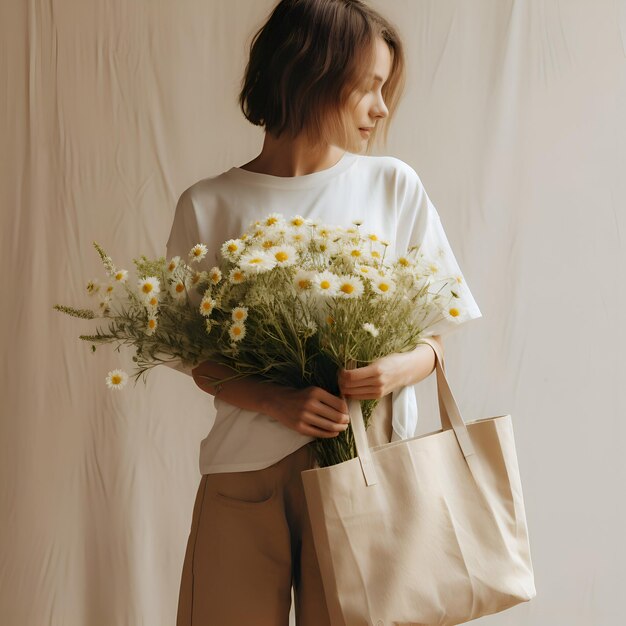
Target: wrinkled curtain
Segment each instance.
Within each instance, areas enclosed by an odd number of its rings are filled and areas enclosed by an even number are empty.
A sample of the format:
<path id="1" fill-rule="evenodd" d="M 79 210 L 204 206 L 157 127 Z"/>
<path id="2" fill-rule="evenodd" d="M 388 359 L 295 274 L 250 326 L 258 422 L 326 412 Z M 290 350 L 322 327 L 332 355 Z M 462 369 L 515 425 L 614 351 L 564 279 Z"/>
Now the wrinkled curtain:
<path id="1" fill-rule="evenodd" d="M 132 270 L 132 257 L 163 255 L 177 197 L 191 183 L 252 159 L 262 147 L 262 131 L 246 123 L 235 101 L 250 38 L 274 4 L 265 0 L 111 0 L 4 0 L 0 3 L 1 255 L 3 269 L 0 444 L 0 623 L 9 626 L 173 625 L 181 570 L 199 476 L 199 443 L 212 427 L 214 401 L 187 377 L 169 368 L 157 368 L 144 380 L 113 393 L 103 382 L 113 367 L 132 371 L 131 351 L 103 345 L 94 354 L 77 335 L 95 330 L 93 322 L 74 320 L 52 309 L 53 303 L 87 305 L 86 282 L 104 275 L 92 241 L 100 243 L 119 266 Z M 624 583 L 624 434 L 624 349 L 626 198 L 626 9 L 618 0 L 514 0 L 434 1 L 380 0 L 371 3 L 397 24 L 406 42 L 408 86 L 384 153 L 399 157 L 417 169 L 433 201 L 484 316 L 447 340 L 445 364 L 465 420 L 510 413 L 513 418 L 536 576 L 537 599 L 489 619 L 491 624 L 609 625 L 619 621 Z M 421 434 L 437 428 L 435 377 L 417 385 Z"/>

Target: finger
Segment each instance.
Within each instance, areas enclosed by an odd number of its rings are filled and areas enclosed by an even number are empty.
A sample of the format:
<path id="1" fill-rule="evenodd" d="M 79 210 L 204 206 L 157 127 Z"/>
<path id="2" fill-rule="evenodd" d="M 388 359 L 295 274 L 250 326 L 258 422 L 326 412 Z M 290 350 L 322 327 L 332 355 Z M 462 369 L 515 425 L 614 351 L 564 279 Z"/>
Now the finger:
<path id="1" fill-rule="evenodd" d="M 377 387 L 371 387 L 362 387 L 355 389 L 353 389 L 346 393 L 345 396 L 350 399 L 368 399 L 379 398 L 385 395 L 383 388 Z"/>
<path id="2" fill-rule="evenodd" d="M 348 423 L 340 423 L 320 416 L 310 412 L 306 412 L 302 418 L 305 422 L 313 427 L 319 428 L 325 431 L 340 432 L 347 429 Z"/>
<path id="3" fill-rule="evenodd" d="M 345 411 L 340 409 L 336 409 L 318 400 L 316 402 L 315 408 L 311 413 L 334 422 L 348 422 L 348 409 L 347 404 L 344 400 L 337 398 L 340 402 L 345 404 Z"/>
<path id="4" fill-rule="evenodd" d="M 361 395 L 365 393 L 381 393 L 385 390 L 385 385 L 377 381 L 370 381 L 369 384 L 362 385 L 356 386 L 347 386 L 342 388 L 341 392 L 343 396 L 348 398 Z"/>
<path id="5" fill-rule="evenodd" d="M 329 438 L 338 436 L 341 432 L 336 432 L 328 431 L 311 426 L 307 424 L 304 424 L 300 432 L 305 435 L 314 437 L 319 438 Z"/>
<path id="6" fill-rule="evenodd" d="M 358 368 L 350 369 L 344 369 L 340 370 L 339 379 L 353 382 L 362 380 L 375 375 L 371 364 L 366 366 Z"/>
<path id="7" fill-rule="evenodd" d="M 347 404 L 344 399 L 324 390 L 322 396 L 318 400 L 322 406 L 331 408 L 341 413 L 348 413 L 348 408 Z"/>

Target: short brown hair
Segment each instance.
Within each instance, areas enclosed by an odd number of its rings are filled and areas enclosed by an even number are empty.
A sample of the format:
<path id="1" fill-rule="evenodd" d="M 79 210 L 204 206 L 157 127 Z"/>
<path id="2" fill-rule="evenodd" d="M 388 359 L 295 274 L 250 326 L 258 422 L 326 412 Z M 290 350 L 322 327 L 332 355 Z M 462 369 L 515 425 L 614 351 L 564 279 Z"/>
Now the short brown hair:
<path id="1" fill-rule="evenodd" d="M 382 126 L 385 145 L 391 119 L 396 109 L 405 84 L 405 64 L 403 46 L 395 27 L 361 0 L 281 0 L 274 8 L 268 19 L 252 38 L 249 57 L 238 98 L 239 104 L 247 120 L 277 137 L 284 132 L 293 138 L 303 130 L 311 143 L 323 142 L 330 143 L 329 137 L 340 137 L 346 145 L 348 136 L 344 121 L 345 108 L 352 93 L 364 83 L 373 66 L 376 37 L 381 37 L 388 45 L 392 59 L 390 75 L 381 90 L 389 115 L 377 123 L 368 143 L 368 153 Z"/>

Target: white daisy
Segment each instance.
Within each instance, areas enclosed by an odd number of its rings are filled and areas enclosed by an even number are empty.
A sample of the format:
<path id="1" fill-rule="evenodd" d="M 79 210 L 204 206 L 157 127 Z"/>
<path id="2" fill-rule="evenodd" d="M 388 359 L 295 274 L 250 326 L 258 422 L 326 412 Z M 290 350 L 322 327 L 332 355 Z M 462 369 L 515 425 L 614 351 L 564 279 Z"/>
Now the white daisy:
<path id="1" fill-rule="evenodd" d="M 311 278 L 313 290 L 317 295 L 328 296 L 333 296 L 337 295 L 338 282 L 338 276 L 330 271 L 323 271 L 321 272 L 315 272 Z"/>
<path id="2" fill-rule="evenodd" d="M 296 273 L 293 279 L 293 282 L 297 292 L 301 292 L 309 290 L 312 288 L 312 276 L 316 273 L 308 270 L 299 269 Z"/>
<path id="3" fill-rule="evenodd" d="M 364 292 L 364 286 L 359 277 L 347 274 L 348 275 L 342 275 L 338 277 L 337 295 L 344 298 L 357 298 Z"/>
<path id="4" fill-rule="evenodd" d="M 150 315 L 149 314 L 145 331 L 146 335 L 151 335 L 155 332 L 158 325 L 157 317 L 154 315 Z"/>
<path id="5" fill-rule="evenodd" d="M 303 229 L 307 226 L 308 222 L 305 218 L 300 215 L 296 215 L 291 218 L 287 222 L 292 229 Z"/>
<path id="6" fill-rule="evenodd" d="M 364 278 L 372 279 L 376 274 L 376 268 L 370 265 L 365 264 L 361 263 L 356 263 L 355 265 L 354 272 L 360 276 Z"/>
<path id="7" fill-rule="evenodd" d="M 189 280 L 191 286 L 196 286 L 207 280 L 208 276 L 206 271 L 197 272 L 199 271 L 195 271 L 192 275 Z"/>
<path id="8" fill-rule="evenodd" d="M 86 286 L 87 291 L 91 297 L 92 296 L 99 292 L 100 287 L 100 283 L 97 279 L 93 279 L 88 282 Z"/>
<path id="9" fill-rule="evenodd" d="M 357 261 L 362 259 L 365 254 L 364 248 L 359 244 L 350 244 L 343 249 L 343 255 L 349 258 L 353 261 Z"/>
<path id="10" fill-rule="evenodd" d="M 229 239 L 222 244 L 221 248 L 221 252 L 224 257 L 235 262 L 239 256 L 242 252 L 245 246 L 244 242 L 240 239 Z"/>
<path id="11" fill-rule="evenodd" d="M 230 272 L 228 279 L 232 284 L 239 284 L 245 281 L 246 277 L 245 273 L 242 269 L 238 267 L 233 267 Z"/>
<path id="12" fill-rule="evenodd" d="M 114 276 L 114 279 L 116 282 L 123 283 L 127 282 L 128 276 L 128 271 L 124 269 L 119 269 L 121 270 L 117 270 Z"/>
<path id="13" fill-rule="evenodd" d="M 256 251 L 252 251 L 242 254 L 239 261 L 239 265 L 246 273 L 257 274 L 271 270 L 276 265 L 276 261 L 265 251 L 258 250 Z"/>
<path id="14" fill-rule="evenodd" d="M 198 262 L 205 258 L 207 254 L 208 250 L 205 244 L 199 243 L 192 248 L 189 253 L 189 258 L 191 262 Z"/>
<path id="15" fill-rule="evenodd" d="M 152 311 L 156 310 L 159 304 L 159 302 L 160 294 L 153 294 L 144 300 L 144 304 L 148 310 Z"/>
<path id="16" fill-rule="evenodd" d="M 371 281 L 371 286 L 374 292 L 379 295 L 385 297 L 390 297 L 395 290 L 395 281 L 387 276 L 375 275 Z"/>
<path id="17" fill-rule="evenodd" d="M 453 302 L 446 307 L 442 311 L 445 319 L 456 323 L 460 323 L 464 321 L 466 317 L 466 310 L 461 308 L 461 307 Z"/>
<path id="18" fill-rule="evenodd" d="M 328 256 L 332 256 L 336 254 L 340 251 L 339 243 L 333 241 L 332 239 L 324 237 L 315 237 L 311 239 L 313 250 L 320 252 Z"/>
<path id="19" fill-rule="evenodd" d="M 210 316 L 214 309 L 217 303 L 215 299 L 207 295 L 204 295 L 200 303 L 199 308 L 199 312 L 206 317 Z"/>
<path id="20" fill-rule="evenodd" d="M 151 296 L 156 293 L 160 293 L 160 282 L 158 278 L 153 276 L 149 276 L 138 281 L 138 289 L 141 296 L 146 300 Z"/>
<path id="21" fill-rule="evenodd" d="M 263 227 L 271 227 L 279 225 L 284 225 L 284 218 L 281 213 L 272 212 L 262 220 Z"/>
<path id="22" fill-rule="evenodd" d="M 181 257 L 179 256 L 174 256 L 169 262 L 167 266 L 167 273 L 170 275 L 178 268 L 181 262 Z"/>
<path id="23" fill-rule="evenodd" d="M 247 319 L 248 315 L 248 307 L 243 306 L 239 306 L 232 309 L 231 316 L 234 322 L 243 322 Z"/>
<path id="24" fill-rule="evenodd" d="M 295 264 L 298 258 L 297 252 L 294 246 L 290 245 L 275 246 L 267 252 L 275 260 L 277 265 L 284 266 L 290 266 Z"/>
<path id="25" fill-rule="evenodd" d="M 106 382 L 107 386 L 111 389 L 122 389 L 127 383 L 129 378 L 127 373 L 120 369 L 115 369 L 107 373 Z"/>
<path id="26" fill-rule="evenodd" d="M 99 306 L 100 312 L 104 315 L 108 314 L 109 313 L 111 309 L 110 308 L 111 297 L 108 296 L 104 296 L 104 297 L 100 299 L 98 304 Z"/>
<path id="27" fill-rule="evenodd" d="M 412 271 L 415 266 L 415 262 L 407 256 L 401 256 L 396 259 L 394 266 L 400 272 L 408 272 Z"/>
<path id="28" fill-rule="evenodd" d="M 279 243 L 279 236 L 267 233 L 266 232 L 266 237 L 261 240 L 260 245 L 261 248 L 268 251 Z"/>
<path id="29" fill-rule="evenodd" d="M 229 334 L 232 341 L 235 342 L 241 341 L 245 337 L 246 329 L 244 324 L 240 322 L 235 322 L 230 326 L 229 330 Z"/>
<path id="30" fill-rule="evenodd" d="M 293 230 L 286 238 L 286 242 L 294 246 L 298 249 L 301 249 L 307 246 L 311 239 L 311 233 L 305 230 Z"/>
<path id="31" fill-rule="evenodd" d="M 379 331 L 374 325 L 374 324 L 367 322 L 362 325 L 362 328 L 369 333 L 374 337 L 376 337 L 379 335 Z"/>
<path id="32" fill-rule="evenodd" d="M 186 298 L 188 289 L 190 288 L 189 279 L 184 280 L 181 278 L 179 278 L 170 285 L 169 292 L 173 299 L 177 302 L 181 302 Z"/>
<path id="33" fill-rule="evenodd" d="M 215 285 L 219 283 L 222 278 L 222 273 L 218 266 L 214 266 L 216 267 L 213 267 L 209 270 L 208 275 L 210 282 Z"/>

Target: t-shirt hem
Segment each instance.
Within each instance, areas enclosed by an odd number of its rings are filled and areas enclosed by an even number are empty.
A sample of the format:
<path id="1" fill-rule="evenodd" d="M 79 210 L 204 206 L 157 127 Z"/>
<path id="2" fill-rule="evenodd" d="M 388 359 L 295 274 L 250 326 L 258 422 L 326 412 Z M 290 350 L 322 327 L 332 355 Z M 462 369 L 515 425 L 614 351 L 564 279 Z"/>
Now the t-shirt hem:
<path id="1" fill-rule="evenodd" d="M 297 446 L 285 453 L 281 453 L 281 456 L 272 460 L 247 463 L 227 464 L 216 464 L 208 465 L 200 464 L 200 473 L 203 474 L 233 472 L 243 472 L 264 469 L 280 461 L 290 454 L 294 452 L 315 439 L 312 438 L 304 443 L 298 443 Z"/>

